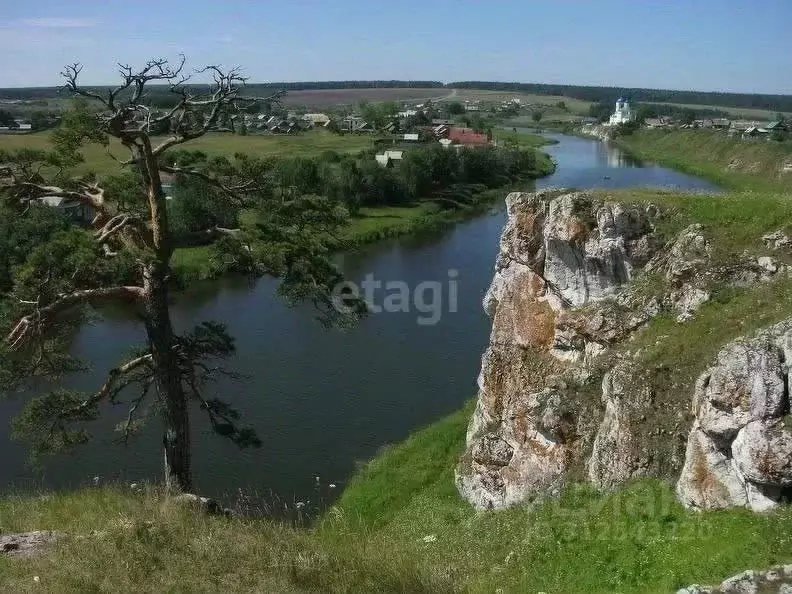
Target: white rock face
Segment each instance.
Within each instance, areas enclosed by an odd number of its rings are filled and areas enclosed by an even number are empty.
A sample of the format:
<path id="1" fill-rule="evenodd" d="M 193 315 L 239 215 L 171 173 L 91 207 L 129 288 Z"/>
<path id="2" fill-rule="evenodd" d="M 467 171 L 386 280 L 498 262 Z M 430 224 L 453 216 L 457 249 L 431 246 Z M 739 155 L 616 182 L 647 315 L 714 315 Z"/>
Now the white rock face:
<path id="1" fill-rule="evenodd" d="M 627 383 L 630 376 L 626 372 L 630 362 L 621 362 L 604 376 L 602 384 L 602 400 L 605 405 L 605 413 L 593 443 L 592 452 L 587 464 L 588 479 L 599 488 L 610 488 L 642 474 L 643 464 L 638 453 L 640 449 L 636 443 L 629 409 L 646 402 L 650 397 L 647 391 Z"/>
<path id="2" fill-rule="evenodd" d="M 792 565 L 779 565 L 766 570 L 746 570 L 725 580 L 717 586 L 692 585 L 678 590 L 676 594 L 756 594 L 760 592 L 767 594 L 775 593 L 780 594 L 792 594 Z"/>
<path id="3" fill-rule="evenodd" d="M 555 493 L 563 482 L 571 456 L 578 419 L 567 407 L 564 385 L 552 386 L 547 376 L 564 369 L 568 363 L 595 356 L 604 348 L 595 341 L 579 340 L 581 334 L 569 327 L 569 349 L 555 348 L 563 342 L 566 330 L 558 328 L 558 321 L 569 308 L 607 299 L 633 277 L 633 271 L 651 257 L 651 245 L 647 237 L 653 229 L 645 209 L 599 201 L 584 193 L 539 192 L 535 194 L 513 193 L 507 197 L 508 220 L 502 235 L 495 275 L 484 300 L 484 308 L 492 318 L 490 344 L 482 359 L 477 406 L 469 427 L 466 452 L 457 470 L 456 482 L 460 493 L 478 508 L 501 507 Z M 587 320 L 585 332 L 608 334 L 611 330 L 604 320 Z"/>
<path id="4" fill-rule="evenodd" d="M 725 346 L 718 355 L 716 364 L 700 376 L 696 384 L 693 402 L 694 424 L 688 439 L 685 463 L 677 485 L 677 495 L 685 506 L 697 508 L 720 508 L 734 506 L 746 506 L 756 511 L 762 511 L 774 507 L 784 494 L 784 490 L 792 485 L 792 433 L 787 429 L 785 421 L 789 410 L 788 382 L 790 345 L 792 340 L 792 320 L 787 320 L 764 331 L 751 340 L 739 339 Z"/>
<path id="5" fill-rule="evenodd" d="M 641 256 L 641 245 L 637 242 L 652 230 L 645 212 L 618 204 L 598 204 L 585 194 L 575 193 L 561 196 L 549 202 L 547 216 L 543 231 L 545 257 L 542 274 L 553 295 L 565 306 L 579 306 L 613 296 L 619 287 L 631 280 L 634 266 L 633 255 Z"/>

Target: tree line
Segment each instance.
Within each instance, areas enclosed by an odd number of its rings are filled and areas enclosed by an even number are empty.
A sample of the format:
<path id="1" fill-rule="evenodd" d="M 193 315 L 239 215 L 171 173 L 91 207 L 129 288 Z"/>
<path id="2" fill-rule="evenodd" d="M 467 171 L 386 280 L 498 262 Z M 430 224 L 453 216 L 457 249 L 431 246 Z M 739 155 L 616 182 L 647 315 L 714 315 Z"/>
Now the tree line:
<path id="1" fill-rule="evenodd" d="M 357 89 L 374 88 L 440 88 L 477 89 L 527 93 L 552 96 L 559 95 L 592 102 L 613 102 L 618 97 L 624 95 L 636 102 L 661 103 L 675 103 L 763 109 L 792 112 L 792 96 L 784 95 L 655 89 L 509 82 L 477 81 L 462 81 L 446 83 L 431 81 L 380 80 L 376 81 L 328 81 L 257 83 L 247 85 L 251 93 L 274 89 L 287 90 Z M 55 98 L 63 94 L 58 87 L 0 89 L 0 97 L 25 100 Z M 167 85 L 151 85 L 151 95 L 167 93 Z"/>
<path id="2" fill-rule="evenodd" d="M 374 151 L 363 151 L 356 156 L 328 150 L 318 157 L 265 158 L 260 162 L 262 181 L 258 186 L 259 201 L 246 209 L 253 216 L 272 199 L 287 200 L 302 196 L 318 196 L 344 208 L 349 214 L 356 215 L 362 207 L 403 206 L 422 201 L 434 202 L 441 208 L 467 207 L 476 201 L 476 194 L 487 188 L 499 187 L 522 178 L 544 175 L 534 150 L 510 146 L 502 148 L 480 147 L 457 151 L 432 144 L 408 148 L 394 166 L 384 167 L 374 159 Z M 168 207 L 173 232 L 185 243 L 202 242 L 215 238 L 197 233 L 208 228 L 237 228 L 243 208 L 228 203 L 217 189 L 199 179 L 181 175 L 176 177 Z M 180 150 L 169 153 L 167 163 L 175 169 L 198 168 L 222 169 L 232 165 L 227 157 L 209 157 L 201 150 Z M 244 155 L 237 155 L 234 159 L 243 159 Z"/>

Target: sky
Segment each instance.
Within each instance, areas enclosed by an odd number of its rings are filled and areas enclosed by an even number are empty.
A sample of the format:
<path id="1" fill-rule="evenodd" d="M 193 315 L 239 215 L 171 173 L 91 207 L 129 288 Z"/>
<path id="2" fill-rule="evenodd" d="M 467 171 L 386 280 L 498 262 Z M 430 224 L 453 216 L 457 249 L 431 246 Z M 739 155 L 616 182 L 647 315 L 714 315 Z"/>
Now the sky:
<path id="1" fill-rule="evenodd" d="M 111 84 L 117 81 L 116 63 L 142 64 L 150 57 L 176 58 L 183 52 L 192 68 L 208 64 L 240 66 L 253 82 L 392 79 L 453 81 L 481 80 L 792 94 L 792 0 L 364 0 L 188 0 L 102 0 L 0 0 L 0 87 L 53 86 L 60 84 L 59 73 L 66 63 L 81 62 L 84 84 Z"/>

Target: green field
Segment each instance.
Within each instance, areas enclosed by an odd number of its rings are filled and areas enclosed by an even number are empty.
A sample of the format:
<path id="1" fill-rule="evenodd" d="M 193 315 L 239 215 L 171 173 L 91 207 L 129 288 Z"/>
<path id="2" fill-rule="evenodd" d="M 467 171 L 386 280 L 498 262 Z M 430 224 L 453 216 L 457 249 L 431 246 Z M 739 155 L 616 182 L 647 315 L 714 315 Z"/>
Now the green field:
<path id="1" fill-rule="evenodd" d="M 357 135 L 353 134 L 339 135 L 323 130 L 314 130 L 294 135 L 250 134 L 244 136 L 225 133 L 211 133 L 183 145 L 184 149 L 205 151 L 209 156 L 224 155 L 230 156 L 237 152 L 261 156 L 314 156 L 328 150 L 353 153 L 373 147 L 373 137 L 369 135 Z M 119 170 L 119 166 L 113 157 L 120 159 L 129 158 L 126 150 L 117 142 L 113 142 L 107 149 L 99 145 L 88 145 L 82 151 L 85 157 L 85 163 L 80 166 L 82 171 L 93 171 L 101 176 Z M 50 148 L 49 132 L 21 135 L 0 135 L 0 150 L 14 150 L 24 148 L 45 149 Z M 160 139 L 156 138 L 152 139 L 155 144 Z"/>

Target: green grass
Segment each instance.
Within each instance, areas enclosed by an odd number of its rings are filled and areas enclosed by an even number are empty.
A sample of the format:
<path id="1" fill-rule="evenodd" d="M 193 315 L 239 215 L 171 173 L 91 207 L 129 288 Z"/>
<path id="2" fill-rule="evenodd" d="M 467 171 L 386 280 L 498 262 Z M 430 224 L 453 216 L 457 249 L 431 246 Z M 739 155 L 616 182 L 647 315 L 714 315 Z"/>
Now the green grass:
<path id="1" fill-rule="evenodd" d="M 717 194 L 690 194 L 654 189 L 631 189 L 614 191 L 600 190 L 594 193 L 604 198 L 625 203 L 652 203 L 660 207 L 661 217 L 657 223 L 659 233 L 668 239 L 692 223 L 700 223 L 713 245 L 714 257 L 724 260 L 731 255 L 739 254 L 746 250 L 757 254 L 766 252 L 761 239 L 762 235 L 780 229 L 792 229 L 792 201 L 787 194 L 780 192 L 764 192 L 752 191 Z M 776 253 L 776 257 L 783 258 L 783 253 Z"/>
<path id="2" fill-rule="evenodd" d="M 745 141 L 738 138 L 730 138 L 723 132 L 703 130 L 640 130 L 633 134 L 616 140 L 619 146 L 638 158 L 657 162 L 710 180 L 724 188 L 773 192 L 792 190 L 792 172 L 783 173 L 783 165 L 792 163 L 792 142 L 779 143 L 763 141 Z"/>
<path id="3" fill-rule="evenodd" d="M 205 280 L 216 278 L 224 273 L 221 265 L 213 256 L 213 250 L 211 245 L 199 246 L 177 248 L 172 255 L 171 265 L 174 275 L 183 283 Z"/>
<path id="4" fill-rule="evenodd" d="M 223 155 L 230 156 L 237 152 L 258 156 L 314 156 L 328 150 L 354 153 L 373 147 L 373 137 L 369 135 L 356 135 L 352 134 L 340 135 L 323 130 L 314 130 L 294 135 L 278 135 L 263 133 L 252 133 L 245 136 L 222 133 L 211 133 L 185 144 L 184 149 L 203 151 L 211 156 Z M 89 145 L 81 149 L 86 161 L 78 167 L 78 172 L 92 171 L 101 176 L 120 171 L 120 167 L 113 157 L 120 159 L 128 158 L 127 151 L 115 140 L 107 149 L 99 145 Z M 0 150 L 15 150 L 24 148 L 43 149 L 51 148 L 49 132 L 21 135 L 0 135 Z M 159 139 L 153 138 L 155 144 Z"/>
<path id="5" fill-rule="evenodd" d="M 537 148 L 552 144 L 557 144 L 558 141 L 536 134 L 532 134 L 521 132 L 516 132 L 505 128 L 497 128 L 493 129 L 493 137 L 500 142 L 514 142 L 523 147 Z"/>
<path id="6" fill-rule="evenodd" d="M 339 501 L 312 529 L 297 529 L 273 521 L 200 517 L 174 507 L 153 488 L 140 495 L 109 486 L 59 494 L 10 496 L 0 499 L 0 525 L 4 532 L 57 528 L 70 534 L 49 555 L 29 560 L 0 558 L 0 590 L 15 591 L 97 592 L 102 591 L 187 591 L 492 592 L 499 588 L 506 592 L 668 592 L 688 583 L 713 583 L 748 567 L 760 568 L 792 559 L 792 510 L 786 508 L 763 515 L 742 511 L 692 513 L 677 505 L 669 486 L 657 481 L 634 482 L 619 492 L 602 495 L 584 486 L 569 486 L 560 499 L 532 508 L 517 508 L 495 512 L 476 512 L 457 496 L 453 483 L 453 467 L 462 448 L 470 406 L 414 434 L 404 442 L 387 448 L 359 472 Z"/>

